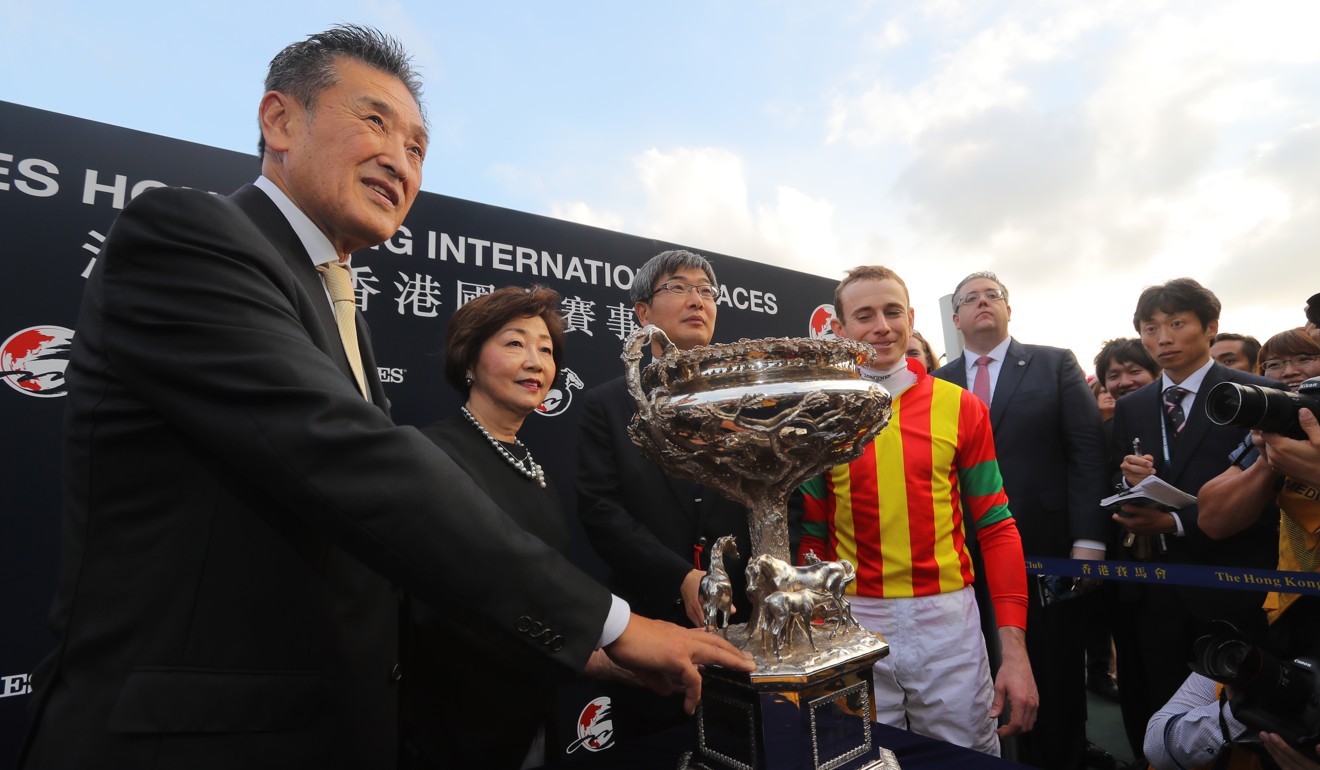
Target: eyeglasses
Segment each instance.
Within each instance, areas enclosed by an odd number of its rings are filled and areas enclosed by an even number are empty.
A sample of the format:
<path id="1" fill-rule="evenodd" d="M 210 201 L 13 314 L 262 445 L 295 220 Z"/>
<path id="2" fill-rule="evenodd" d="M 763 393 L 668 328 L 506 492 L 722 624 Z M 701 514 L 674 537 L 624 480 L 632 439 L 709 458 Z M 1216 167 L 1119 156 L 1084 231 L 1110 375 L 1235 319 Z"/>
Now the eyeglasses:
<path id="1" fill-rule="evenodd" d="M 983 297 L 987 300 L 993 302 L 1001 299 L 1006 300 L 1007 292 L 999 289 L 990 289 L 980 292 L 970 292 L 959 297 L 957 303 L 958 307 L 974 304 L 980 301 Z"/>
<path id="2" fill-rule="evenodd" d="M 694 290 L 702 300 L 713 301 L 719 297 L 718 286 L 711 284 L 691 285 L 681 281 L 670 281 L 662 284 L 653 291 L 651 298 L 662 291 L 679 296 L 685 296 Z"/>
<path id="3" fill-rule="evenodd" d="M 1290 362 L 1299 368 L 1309 366 L 1320 360 L 1320 356 L 1313 354 L 1301 354 L 1291 358 L 1281 359 L 1273 359 L 1266 361 L 1261 364 L 1261 371 L 1266 374 L 1280 374 Z"/>

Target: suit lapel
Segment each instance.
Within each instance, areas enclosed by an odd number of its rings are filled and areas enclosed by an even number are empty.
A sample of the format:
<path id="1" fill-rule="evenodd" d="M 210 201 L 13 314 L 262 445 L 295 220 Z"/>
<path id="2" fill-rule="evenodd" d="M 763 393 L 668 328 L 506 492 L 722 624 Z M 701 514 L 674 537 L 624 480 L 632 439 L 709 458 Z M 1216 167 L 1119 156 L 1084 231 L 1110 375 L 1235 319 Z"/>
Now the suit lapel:
<path id="1" fill-rule="evenodd" d="M 945 371 L 949 374 L 948 381 L 953 383 L 965 389 L 968 389 L 966 377 L 966 368 L 964 356 L 960 356 L 945 365 Z"/>
<path id="2" fill-rule="evenodd" d="M 648 461 L 643 466 L 645 473 L 651 473 L 659 477 L 659 482 L 650 488 L 658 489 L 663 485 L 670 490 L 684 516 L 695 524 L 698 520 L 698 512 L 694 502 L 692 482 L 672 476 L 662 470 L 658 464 Z M 636 418 L 637 412 L 631 396 L 627 395 L 626 401 L 629 405 L 628 419 L 623 422 L 625 436 L 627 435 L 626 428 L 630 421 Z M 643 354 L 643 358 L 639 363 L 640 369 L 645 369 L 654 360 L 648 348 Z M 703 500 L 710 498 L 710 493 L 703 495 Z"/>
<path id="3" fill-rule="evenodd" d="M 1218 363 L 1211 366 L 1198 389 L 1196 396 L 1189 413 L 1185 415 L 1185 423 L 1183 428 L 1176 436 L 1170 435 L 1170 450 L 1173 468 L 1169 478 L 1171 482 L 1179 477 L 1186 466 L 1187 458 L 1192 457 L 1210 429 L 1211 424 L 1205 412 L 1205 398 L 1213 386 L 1225 380 L 1224 372 Z"/>
<path id="4" fill-rule="evenodd" d="M 355 316 L 359 347 L 364 369 L 364 374 L 372 403 L 382 409 L 388 417 L 390 413 L 390 402 L 386 395 L 380 378 L 372 345 L 370 332 L 364 317 L 361 311 L 357 311 Z"/>
<path id="5" fill-rule="evenodd" d="M 253 185 L 247 185 L 230 196 L 249 217 L 284 260 L 292 275 L 308 297 L 308 303 L 319 322 L 317 328 L 307 327 L 315 345 L 330 357 L 350 382 L 355 381 L 321 277 L 297 234 L 268 195 Z M 364 372 L 372 401 L 388 413 L 388 400 L 384 394 L 371 350 L 370 337 L 360 310 L 356 315 L 360 351 L 363 357 Z"/>
<path id="6" fill-rule="evenodd" d="M 1000 369 L 993 393 L 990 411 L 992 425 L 996 430 L 1013 396 L 1022 380 L 1032 355 L 1015 339 L 1011 339 Z"/>

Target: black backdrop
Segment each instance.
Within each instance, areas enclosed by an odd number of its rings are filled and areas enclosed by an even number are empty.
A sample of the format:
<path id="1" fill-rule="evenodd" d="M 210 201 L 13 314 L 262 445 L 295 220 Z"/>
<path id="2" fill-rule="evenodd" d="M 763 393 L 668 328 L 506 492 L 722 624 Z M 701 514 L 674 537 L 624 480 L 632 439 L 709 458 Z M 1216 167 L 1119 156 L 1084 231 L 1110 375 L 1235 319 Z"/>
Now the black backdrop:
<path id="1" fill-rule="evenodd" d="M 152 186 L 186 186 L 226 194 L 259 175 L 256 157 L 0 102 L 0 380 L 0 423 L 5 441 L 0 469 L 0 751 L 0 764 L 11 764 L 25 727 L 29 669 L 53 646 L 46 617 L 54 587 L 59 545 L 62 370 L 86 275 L 116 215 L 133 196 Z M 458 398 L 443 382 L 441 353 L 445 324 L 465 297 L 502 285 L 544 283 L 561 292 L 571 327 L 566 339 L 566 388 L 543 414 L 528 417 L 521 435 L 557 482 L 567 511 L 574 512 L 573 485 L 577 414 L 572 396 L 622 373 L 621 340 L 636 325 L 625 293 L 635 270 L 649 257 L 676 244 L 637 237 L 424 192 L 392 241 L 354 256 L 360 306 L 371 324 L 373 342 L 396 422 L 423 425 L 457 410 Z M 807 336 L 824 325 L 821 305 L 830 303 L 834 281 L 692 248 L 709 256 L 725 289 L 719 305 L 716 342 L 770 336 Z M 561 699 L 562 732 L 572 741 L 580 712 L 596 693 L 588 686 L 567 691 Z M 574 557 L 597 577 L 604 570 L 577 530 Z"/>

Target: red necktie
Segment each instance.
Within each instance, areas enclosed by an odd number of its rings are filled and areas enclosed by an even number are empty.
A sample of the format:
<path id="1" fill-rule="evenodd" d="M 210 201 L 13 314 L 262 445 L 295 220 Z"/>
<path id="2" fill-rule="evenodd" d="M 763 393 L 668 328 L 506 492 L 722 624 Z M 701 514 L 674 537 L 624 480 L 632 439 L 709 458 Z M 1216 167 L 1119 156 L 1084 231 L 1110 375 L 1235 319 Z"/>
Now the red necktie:
<path id="1" fill-rule="evenodd" d="M 979 398 L 988 406 L 990 404 L 991 396 L 990 381 L 988 368 L 993 359 L 988 356 L 980 356 L 975 363 L 976 371 L 972 391 Z"/>

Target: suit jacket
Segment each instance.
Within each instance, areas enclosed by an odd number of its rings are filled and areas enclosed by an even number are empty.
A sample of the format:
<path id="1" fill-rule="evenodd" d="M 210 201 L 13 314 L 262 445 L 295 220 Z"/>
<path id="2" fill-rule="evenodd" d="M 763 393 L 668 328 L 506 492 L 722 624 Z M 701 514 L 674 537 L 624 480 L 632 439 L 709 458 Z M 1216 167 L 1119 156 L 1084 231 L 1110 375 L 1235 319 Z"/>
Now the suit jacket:
<path id="1" fill-rule="evenodd" d="M 1107 489 L 1106 456 L 1099 409 L 1072 351 L 1053 347 L 1023 344 L 1011 338 L 994 390 L 990 408 L 996 450 L 1012 515 L 1018 523 L 1026 556 L 1067 557 L 1076 539 L 1106 540 L 1109 529 L 1108 515 L 1098 506 Z M 935 371 L 933 375 L 967 388 L 965 364 L 962 355 Z"/>
<path id="2" fill-rule="evenodd" d="M 631 603 L 635 612 L 688 626 L 679 591 L 683 578 L 694 566 L 694 545 L 706 538 L 701 557 L 702 569 L 709 569 L 710 549 L 718 537 L 735 534 L 741 559 L 724 563 L 734 587 L 734 603 L 742 619 L 749 608 L 745 592 L 744 564 L 750 553 L 747 509 L 716 494 L 712 489 L 701 490 L 702 503 L 694 503 L 694 483 L 668 475 L 644 456 L 625 431 L 637 410 L 623 376 L 585 392 L 580 428 L 577 485 L 578 512 L 587 537 L 611 569 L 611 590 Z"/>
<path id="3" fill-rule="evenodd" d="M 1117 467 L 1131 450 L 1134 438 L 1140 438 L 1144 454 L 1155 457 L 1155 474 L 1189 494 L 1198 494 L 1205 482 L 1228 469 L 1229 457 L 1246 436 L 1245 429 L 1213 424 L 1205 413 L 1205 399 L 1211 388 L 1224 381 L 1278 388 L 1284 387 L 1273 380 L 1213 363 L 1206 373 L 1181 431 L 1170 435 L 1171 465 L 1164 464 L 1163 437 L 1160 425 L 1164 424 L 1163 379 L 1159 379 L 1117 400 L 1111 425 L 1109 461 L 1115 484 L 1123 478 Z M 1233 565 L 1240 567 L 1273 568 L 1278 554 L 1278 515 L 1262 515 L 1252 526 L 1229 539 L 1211 540 L 1197 523 L 1200 508 L 1194 505 L 1176 511 L 1185 531 L 1184 539 L 1166 534 L 1167 551 L 1162 560 L 1184 563 Z M 1254 595 L 1246 592 L 1220 592 L 1226 594 Z"/>
<path id="4" fill-rule="evenodd" d="M 392 425 L 368 345 L 363 352 L 373 403 L 356 393 L 321 282 L 297 236 L 267 195 L 250 185 L 227 198 L 192 190 L 160 189 L 143 193 L 121 212 L 86 290 L 68 371 L 63 555 L 52 619 L 57 648 L 33 673 L 33 722 L 24 756 L 30 768 L 385 767 L 397 761 L 397 584 L 439 606 L 480 617 L 503 636 L 573 669 L 581 669 L 598 639 L 610 600 L 607 592 L 504 514 L 448 456 L 414 429 Z M 456 585 L 455 576 L 481 576 L 472 586 Z"/>

